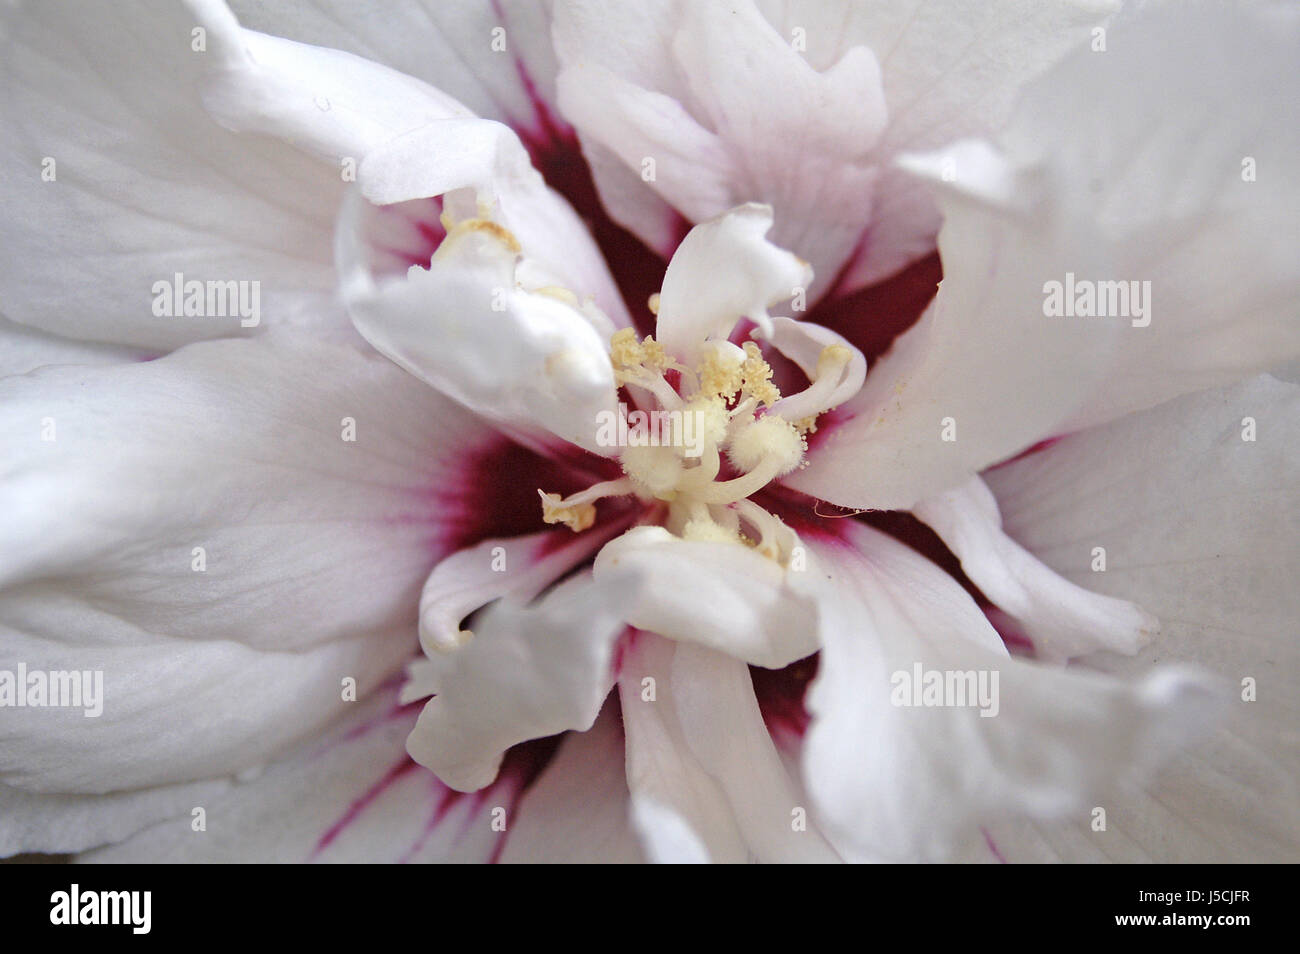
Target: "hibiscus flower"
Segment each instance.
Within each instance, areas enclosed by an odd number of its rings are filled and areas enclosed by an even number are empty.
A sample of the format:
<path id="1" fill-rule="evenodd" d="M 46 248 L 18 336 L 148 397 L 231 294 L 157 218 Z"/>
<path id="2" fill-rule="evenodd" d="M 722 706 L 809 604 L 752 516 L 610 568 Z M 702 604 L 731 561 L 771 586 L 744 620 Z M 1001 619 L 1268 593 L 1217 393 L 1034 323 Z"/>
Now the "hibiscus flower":
<path id="1" fill-rule="evenodd" d="M 1295 11 L 1269 5 L 1132 13 L 1094 2 L 847 2 L 414 4 L 380 11 L 333 1 L 271 9 L 206 1 L 113 9 L 54 3 L 5 11 L 1 121 L 6 179 L 0 563 L 0 852 L 87 852 L 87 860 L 845 861 L 1295 858 L 1294 550 L 1297 425 L 1294 227 L 1300 191 L 1287 175 L 1300 146 L 1292 72 L 1300 36 Z M 101 690 L 94 705 L 55 705 L 60 675 L 76 674 Z"/>

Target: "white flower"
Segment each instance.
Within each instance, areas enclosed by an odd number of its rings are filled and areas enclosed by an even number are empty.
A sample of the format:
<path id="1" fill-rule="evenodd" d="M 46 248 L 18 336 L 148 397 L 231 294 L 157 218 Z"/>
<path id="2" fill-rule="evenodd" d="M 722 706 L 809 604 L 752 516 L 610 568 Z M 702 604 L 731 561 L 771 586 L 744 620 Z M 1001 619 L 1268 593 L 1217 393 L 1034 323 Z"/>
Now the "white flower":
<path id="1" fill-rule="evenodd" d="M 107 22 L 71 3 L 17 11 L 0 32 L 7 81 L 0 122 L 13 195 L 0 221 L 4 322 L 0 672 L 102 670 L 104 709 L 6 708 L 0 740 L 0 851 L 85 851 L 100 859 L 830 861 L 1066 857 L 1295 857 L 1293 673 L 1296 387 L 1257 373 L 1300 355 L 1292 232 L 1300 191 L 1287 177 L 1300 132 L 1290 68 L 1300 36 L 1293 10 L 1118 14 L 1107 3 L 558 3 L 378 8 L 320 2 L 285 16 L 213 2 L 133 10 Z M 1137 281 L 1132 316 L 1049 316 L 1048 286 Z M 626 402 L 669 422 L 670 446 L 609 446 Z M 256 313 L 210 315 L 209 282 L 257 283 Z M 993 696 L 934 706 L 920 679 L 967 674 Z M 944 283 L 928 302 L 936 236 Z M 1258 701 L 1225 704 L 1248 682 Z"/>

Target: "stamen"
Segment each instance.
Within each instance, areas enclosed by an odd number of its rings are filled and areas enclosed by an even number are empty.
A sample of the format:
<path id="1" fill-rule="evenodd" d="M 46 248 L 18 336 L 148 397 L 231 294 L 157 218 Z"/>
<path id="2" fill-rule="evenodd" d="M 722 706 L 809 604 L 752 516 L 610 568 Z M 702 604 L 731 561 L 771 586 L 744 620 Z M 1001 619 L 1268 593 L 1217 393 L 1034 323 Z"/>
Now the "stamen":
<path id="1" fill-rule="evenodd" d="M 861 385 L 866 363 L 853 348 L 834 343 L 822 348 L 813 370 L 809 369 L 817 339 L 793 358 L 811 377 L 807 389 L 785 399 L 773 382 L 774 373 L 755 340 L 739 345 L 718 336 L 702 342 L 693 367 L 682 366 L 651 335 L 639 340 L 634 329 L 623 328 L 610 337 L 610 359 L 617 383 L 633 387 L 636 402 L 653 404 L 649 414 L 673 413 L 655 441 L 625 446 L 618 455 L 626 477 L 601 483 L 564 499 L 540 491 L 546 523 L 563 523 L 580 532 L 595 523 L 595 501 L 605 496 L 635 494 L 642 502 L 659 501 L 652 517 L 682 539 L 732 542 L 748 545 L 784 566 L 798 536 L 778 518 L 747 498 L 773 481 L 803 465 L 807 447 L 806 434 L 815 431 L 817 416 L 845 399 Z M 724 451 L 740 476 L 719 481 Z M 671 370 L 679 374 L 675 387 L 665 375 Z M 651 311 L 658 313 L 658 296 L 649 301 Z"/>
<path id="2" fill-rule="evenodd" d="M 721 460 L 718 445 L 713 442 L 707 442 L 698 459 L 700 463 L 697 467 L 685 471 L 682 478 L 682 491 L 692 490 L 711 483 L 715 480 L 721 468 Z"/>
<path id="3" fill-rule="evenodd" d="M 669 410 L 680 409 L 683 403 L 681 398 L 660 374 L 654 374 L 638 369 L 638 372 L 626 372 L 616 375 L 620 383 L 631 383 L 642 387 L 650 391 L 659 402 L 661 408 Z"/>
<path id="4" fill-rule="evenodd" d="M 770 382 L 774 371 L 763 358 L 757 344 L 748 340 L 743 346 L 746 357 L 741 370 L 743 381 L 741 388 L 743 394 L 750 396 L 769 407 L 776 403 L 781 397 L 779 390 Z"/>
<path id="5" fill-rule="evenodd" d="M 756 548 L 765 556 L 774 560 L 779 560 L 781 556 L 781 546 L 777 539 L 779 530 L 785 526 L 779 519 L 749 499 L 738 501 L 733 505 L 740 514 L 760 535 Z"/>
<path id="6" fill-rule="evenodd" d="M 701 363 L 699 371 L 699 391 L 706 396 L 728 399 L 740 389 L 743 383 L 742 362 L 733 359 L 719 348 L 709 352 Z"/>
<path id="7" fill-rule="evenodd" d="M 803 391 L 781 400 L 771 407 L 771 412 L 793 421 L 805 421 L 810 418 L 814 418 L 840 403 L 835 393 L 842 383 L 854 357 L 853 352 L 841 345 L 833 344 L 825 347 L 819 356 L 814 381 Z"/>
<path id="8" fill-rule="evenodd" d="M 683 528 L 681 535 L 683 539 L 695 541 L 737 543 L 741 542 L 737 532 L 721 525 L 710 518 L 689 520 Z"/>
<path id="9" fill-rule="evenodd" d="M 773 454 L 763 459 L 759 464 L 746 474 L 726 481 L 712 482 L 694 493 L 697 499 L 709 504 L 731 504 L 751 496 L 784 472 L 785 460 L 779 455 Z"/>
<path id="10" fill-rule="evenodd" d="M 593 504 L 567 505 L 562 502 L 558 494 L 544 492 L 539 489 L 542 502 L 544 522 L 548 524 L 565 524 L 575 533 L 588 529 L 594 524 L 596 512 Z"/>
<path id="11" fill-rule="evenodd" d="M 538 492 L 542 502 L 544 522 L 548 524 L 565 524 L 575 532 L 580 532 L 593 526 L 596 512 L 593 501 L 607 497 L 635 493 L 635 486 L 628 477 L 598 483 L 563 500 L 558 494 L 545 492 L 539 488 Z"/>

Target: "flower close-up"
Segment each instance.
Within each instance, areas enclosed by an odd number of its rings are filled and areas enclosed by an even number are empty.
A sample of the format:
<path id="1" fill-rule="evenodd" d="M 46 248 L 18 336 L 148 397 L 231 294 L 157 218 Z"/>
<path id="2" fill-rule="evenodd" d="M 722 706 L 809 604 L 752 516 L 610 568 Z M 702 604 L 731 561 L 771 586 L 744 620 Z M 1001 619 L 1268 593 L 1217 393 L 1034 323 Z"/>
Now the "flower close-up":
<path id="1" fill-rule="evenodd" d="M 0 858 L 97 862 L 1300 862 L 1300 587 L 1300 180 L 1300 8 L 1285 2 L 1066 0 L 502 0 L 47 1 L 0 8 Z"/>

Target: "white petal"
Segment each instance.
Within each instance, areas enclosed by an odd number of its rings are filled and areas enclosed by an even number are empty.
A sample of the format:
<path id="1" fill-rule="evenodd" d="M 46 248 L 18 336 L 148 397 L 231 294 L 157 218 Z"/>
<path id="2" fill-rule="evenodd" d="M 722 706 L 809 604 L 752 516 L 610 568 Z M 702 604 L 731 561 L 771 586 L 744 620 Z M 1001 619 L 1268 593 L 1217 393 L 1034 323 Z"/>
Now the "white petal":
<path id="1" fill-rule="evenodd" d="M 643 859 L 631 825 L 629 796 L 626 779 L 624 746 L 617 713 L 608 705 L 588 732 L 566 734 L 559 751 L 535 785 L 524 794 L 519 805 L 519 818 L 509 827 L 501 863 L 636 863 Z"/>
<path id="2" fill-rule="evenodd" d="M 518 242 L 500 227 L 475 219 L 460 224 L 442 241 L 427 270 L 413 266 L 406 277 L 377 282 L 367 263 L 359 232 L 364 203 L 355 193 L 348 202 L 340 228 L 339 257 L 344 299 L 357 329 L 372 345 L 408 371 L 474 411 L 527 434 L 544 435 L 546 431 L 591 450 L 604 452 L 595 441 L 602 412 L 615 413 L 615 388 L 606 339 L 579 307 L 546 291 L 529 291 L 517 285 Z"/>
<path id="3" fill-rule="evenodd" d="M 556 283 L 580 295 L 590 295 L 620 323 L 627 323 L 621 299 L 585 225 L 562 198 L 545 185 L 516 134 L 499 123 L 480 119 L 442 92 L 402 73 L 344 52 L 305 45 L 241 29 L 220 1 L 199 4 L 214 41 L 211 63 L 216 64 L 205 91 L 206 106 L 229 128 L 280 136 L 328 159 L 338 169 L 350 165 L 366 197 L 379 206 L 433 197 L 461 189 L 474 188 L 480 203 L 500 203 L 501 222 L 517 236 L 531 262 L 543 267 Z"/>
<path id="4" fill-rule="evenodd" d="M 591 298 L 619 327 L 630 323 L 622 299 L 587 226 L 563 197 L 546 185 L 515 133 L 500 123 L 476 119 L 448 119 L 424 125 L 371 150 L 359 167 L 358 182 L 365 197 L 378 206 L 455 192 L 450 198 L 468 207 L 462 217 L 481 216 L 484 206 L 492 209 L 494 219 L 515 235 L 526 261 L 546 274 L 545 284 L 559 285 L 580 299 Z M 473 202 L 459 191 L 472 192 Z"/>
<path id="5" fill-rule="evenodd" d="M 759 666 L 777 669 L 817 651 L 818 644 L 807 601 L 787 585 L 792 573 L 750 547 L 736 543 L 681 540 L 660 527 L 643 526 L 632 529 L 602 547 L 593 569 L 597 579 L 615 578 L 626 573 L 636 573 L 642 586 L 622 610 L 630 625 L 679 640 L 695 642 Z"/>
<path id="6" fill-rule="evenodd" d="M 1300 293 L 1300 270 L 1279 239 L 1300 215 L 1300 190 L 1288 175 L 1243 182 L 1243 155 L 1254 158 L 1260 170 L 1282 168 L 1300 146 L 1300 106 L 1287 90 L 1300 27 L 1294 15 L 1185 13 L 1164 8 L 1111 28 L 1106 54 L 1079 52 L 1031 87 L 996 150 L 959 149 L 950 182 L 939 178 L 947 218 L 940 239 L 945 278 L 930 313 L 875 368 L 854 409 L 858 415 L 825 438 L 810 467 L 790 481 L 801 489 L 848 506 L 905 507 L 1039 440 L 1284 362 L 1300 351 L 1300 336 L 1290 305 Z M 1079 280 L 1137 282 L 1144 306 L 1129 317 L 1046 317 L 1056 281 L 1063 296 L 1071 275 Z M 1014 181 L 1014 206 L 991 201 Z M 940 440 L 944 420 L 955 422 L 956 441 Z"/>
<path id="7" fill-rule="evenodd" d="M 94 3 L 58 3 L 5 11 L 0 50 L 6 76 L 0 106 L 0 162 L 6 169 L 6 211 L 0 222 L 0 280 L 8 319 L 71 337 L 165 349 L 198 339 L 248 334 L 262 315 L 155 316 L 155 283 L 171 284 L 178 272 L 188 281 L 259 282 L 260 310 L 280 322 L 346 322 L 328 298 L 334 283 L 330 243 L 334 211 L 343 186 L 337 170 L 323 167 L 283 144 L 235 136 L 221 129 L 203 109 L 197 88 L 205 54 L 190 49 L 193 20 L 178 5 L 120 4 L 110 14 Z"/>
<path id="8" fill-rule="evenodd" d="M 0 482 L 6 518 L 0 538 L 0 576 L 5 587 L 6 668 L 104 670 L 104 715 L 88 720 L 78 711 L 29 710 L 4 741 L 4 783 L 51 791 L 108 791 L 232 772 L 265 759 L 296 737 L 310 733 L 343 708 L 342 679 L 355 678 L 361 693 L 396 669 L 414 650 L 414 610 L 421 582 L 438 556 L 455 546 L 463 512 L 450 508 L 469 474 L 447 450 L 467 452 L 498 438 L 381 359 L 334 346 L 267 339 L 256 342 L 206 342 L 150 363 L 102 368 L 49 368 L 3 381 L 3 443 L 9 449 Z M 347 418 L 355 422 L 357 441 L 343 440 Z"/>
<path id="9" fill-rule="evenodd" d="M 423 2 L 400 6 L 370 6 L 346 0 L 329 0 L 269 5 L 253 0 L 234 0 L 231 5 L 245 27 L 302 42 L 347 51 L 424 81 L 454 97 L 478 115 L 502 121 L 541 140 L 561 122 L 549 105 L 554 102 L 555 59 L 550 40 L 548 4 L 500 4 L 485 0 L 459 0 L 455 3 Z"/>
<path id="10" fill-rule="evenodd" d="M 8 452 L 0 478 L 6 518 L 0 537 L 0 583 L 36 597 L 40 582 L 56 581 L 86 605 L 150 631 L 186 638 L 223 639 L 284 650 L 413 620 L 420 585 L 437 559 L 453 548 L 464 510 L 447 505 L 464 494 L 474 456 L 499 440 L 489 429 L 379 358 L 344 347 L 269 338 L 265 341 L 204 343 L 153 362 L 105 368 L 51 368 L 0 383 L 0 432 Z"/>
<path id="11" fill-rule="evenodd" d="M 922 502 L 912 509 L 916 516 L 928 524 L 960 560 L 964 572 L 996 606 L 1017 621 L 1033 644 L 1036 658 L 1058 662 L 1103 649 L 1132 655 L 1158 631 L 1158 621 L 1134 604 L 1090 592 L 1058 575 L 1003 532 L 996 498 L 978 477 L 950 491 Z"/>
<path id="12" fill-rule="evenodd" d="M 887 113 L 879 64 L 873 52 L 863 45 L 847 49 L 837 61 L 817 71 L 764 18 L 753 3 L 742 2 L 729 7 L 717 4 L 685 4 L 672 48 L 701 111 L 728 146 L 741 172 L 732 192 L 736 200 L 757 200 L 772 205 L 777 215 L 772 241 L 810 261 L 815 275 L 807 294 L 811 301 L 827 289 L 858 242 L 864 224 L 870 217 L 878 174 L 866 158 L 885 130 Z"/>
<path id="13" fill-rule="evenodd" d="M 193 806 L 204 804 L 227 788 L 232 782 L 223 779 L 120 792 L 105 795 L 35 794 L 0 784 L 0 858 L 24 852 L 53 853 L 75 852 L 122 840 L 164 819 L 189 812 Z"/>
<path id="14" fill-rule="evenodd" d="M 525 601 L 531 600 L 545 588 L 590 556 L 621 527 L 614 522 L 577 535 L 565 526 L 517 538 L 489 538 L 470 548 L 456 552 L 438 563 L 426 582 L 420 598 L 420 639 L 426 652 L 454 649 L 466 638 L 459 625 L 466 617 L 493 600 L 509 594 Z"/>
<path id="15" fill-rule="evenodd" d="M 144 349 L 75 340 L 41 332 L 33 328 L 11 322 L 0 316 L 0 377 L 22 374 L 40 367 L 61 364 L 94 365 L 127 363 L 145 360 L 153 355 Z"/>
<path id="16" fill-rule="evenodd" d="M 803 769 L 824 830 L 838 851 L 851 860 L 903 860 L 942 857 L 980 823 L 1007 816 L 1058 817 L 1084 811 L 1101 792 L 1145 777 L 1169 755 L 1196 738 L 1218 709 L 1218 699 L 1207 680 L 1183 669 L 1161 669 L 1130 685 L 1095 674 L 1041 667 L 1011 659 L 982 613 L 957 582 L 906 546 L 861 524 L 844 528 L 852 545 L 812 541 L 819 565 L 802 578 L 811 592 L 820 594 L 821 664 L 807 702 L 814 719 L 805 741 Z M 918 665 L 923 671 L 999 673 L 998 685 L 980 705 L 936 707 L 896 705 L 895 694 Z"/>
<path id="17" fill-rule="evenodd" d="M 1258 702 L 1236 702 L 1229 726 L 1171 767 L 1170 777 L 1150 797 L 1128 801 L 1118 823 L 1128 840 L 1051 838 L 1079 856 L 1094 851 L 1167 860 L 1287 859 L 1296 857 L 1300 774 L 1294 728 L 1300 721 L 1294 678 L 1300 667 L 1293 631 L 1300 604 L 1294 577 L 1300 459 L 1300 388 L 1263 377 L 1219 391 L 1194 395 L 1064 440 L 986 475 L 1000 502 L 1007 532 L 1066 578 L 1119 598 L 1134 599 L 1161 617 L 1161 635 L 1135 660 L 1108 658 L 1097 663 L 1123 673 L 1158 659 L 1191 659 L 1239 686 L 1247 676 L 1257 681 Z M 1105 572 L 1096 572 L 1097 547 L 1104 548 Z M 1242 440 L 1253 425 L 1256 441 Z"/>
<path id="18" fill-rule="evenodd" d="M 942 217 L 929 190 L 892 163 L 899 153 L 937 148 L 967 136 L 988 135 L 1002 128 L 1022 87 L 1073 47 L 1082 46 L 1120 5 L 1112 0 L 984 0 L 978 3 L 932 3 L 925 0 L 885 0 L 868 4 L 847 0 L 758 0 L 778 34 L 793 41 L 796 28 L 802 32 L 806 59 L 816 69 L 825 70 L 854 46 L 865 46 L 879 59 L 889 123 L 868 159 L 880 171 L 869 219 L 857 249 L 835 288 L 841 294 L 879 281 L 933 250 Z"/>
<path id="19" fill-rule="evenodd" d="M 772 226 L 772 208 L 749 203 L 693 228 L 675 252 L 665 274 L 658 311 L 657 336 L 668 352 L 691 362 L 706 338 L 725 339 L 741 316 L 754 320 L 766 334 L 772 331 L 766 308 L 793 296 L 811 280 L 808 264 L 764 238 Z"/>
<path id="20" fill-rule="evenodd" d="M 730 5 L 658 3 L 610 22 L 606 8 L 584 3 L 563 3 L 556 9 L 556 46 L 563 66 L 558 83 L 561 107 L 586 141 L 598 143 L 641 172 L 650 187 L 694 222 L 707 219 L 744 200 L 766 202 L 777 209 L 775 241 L 812 261 L 819 289 L 826 288 L 854 247 L 871 207 L 875 173 L 863 159 L 885 128 L 885 109 L 876 59 L 866 47 L 855 47 L 823 69 L 813 69 L 749 2 Z M 648 201 L 643 215 L 622 222 L 651 242 L 657 209 Z"/>
<path id="21" fill-rule="evenodd" d="M 647 859 L 655 863 L 736 863 L 751 860 L 725 792 L 692 754 L 679 724 L 673 697 L 672 661 L 677 645 L 649 633 L 637 633 L 623 660 L 618 685 L 626 737 L 628 785 L 632 801 L 632 820 Z"/>
<path id="22" fill-rule="evenodd" d="M 350 167 L 368 199 L 380 205 L 432 197 L 470 186 L 479 192 L 480 202 L 501 202 L 504 224 L 518 236 L 527 254 L 561 279 L 560 283 L 580 295 L 593 295 L 601 306 L 625 324 L 621 299 L 584 224 L 563 199 L 545 185 L 516 134 L 501 123 L 481 119 L 439 89 L 397 71 L 346 52 L 301 44 L 241 28 L 220 0 L 195 3 L 213 43 L 204 100 L 210 111 L 231 129 L 276 135 L 322 156 L 338 171 Z"/>
<path id="23" fill-rule="evenodd" d="M 190 808 L 119 845 L 89 853 L 81 861 L 115 863 L 385 862 L 485 862 L 497 851 L 501 835 L 492 829 L 494 807 L 512 813 L 521 779 L 506 779 L 479 798 L 467 798 L 449 790 L 407 756 L 402 745 L 416 714 L 411 707 L 397 707 L 392 689 L 358 704 L 347 719 L 266 770 L 194 805 L 204 808 L 206 831 L 195 832 Z"/>
<path id="24" fill-rule="evenodd" d="M 573 729 L 586 730 L 592 725 L 613 682 L 612 659 L 614 642 L 625 626 L 615 608 L 628 597 L 624 585 L 594 586 L 588 574 L 565 581 L 532 606 L 502 600 L 485 610 L 465 645 L 450 652 L 436 652 L 412 665 L 404 700 L 432 695 L 408 741 L 408 752 L 449 786 L 460 791 L 476 791 L 494 781 L 504 753 L 511 745 Z"/>
<path id="25" fill-rule="evenodd" d="M 329 160 L 336 170 L 344 157 L 357 162 L 371 150 L 398 135 L 440 119 L 473 117 L 468 109 L 438 89 L 402 73 L 350 53 L 300 43 L 242 28 L 223 0 L 189 0 L 197 22 L 207 31 L 208 49 L 204 58 L 208 71 L 203 89 L 203 103 L 222 125 L 237 132 L 261 133 L 282 138 Z"/>
<path id="26" fill-rule="evenodd" d="M 581 150 L 589 168 L 602 206 L 612 220 L 625 226 L 630 222 L 636 222 L 635 236 L 664 259 L 670 258 L 687 227 L 681 215 L 655 192 L 647 188 L 638 165 L 635 169 L 628 167 L 616 153 L 596 141 L 588 140 L 581 143 Z M 709 181 L 702 175 L 692 181 L 707 186 Z"/>
<path id="27" fill-rule="evenodd" d="M 646 178 L 653 182 L 653 191 L 640 200 L 626 190 L 622 196 L 629 203 L 609 206 L 610 215 L 649 242 L 657 238 L 661 244 L 652 246 L 665 255 L 671 252 L 667 233 L 647 234 L 641 224 L 646 208 L 658 196 L 691 221 L 707 221 L 735 205 L 732 183 L 742 175 L 725 143 L 718 135 L 701 125 L 678 100 L 661 92 L 643 88 L 611 70 L 597 64 L 567 67 L 558 78 L 558 94 L 566 116 L 582 129 L 599 130 L 583 141 L 616 157 L 627 170 L 637 173 L 644 190 Z M 610 181 L 608 177 L 597 180 L 603 198 Z"/>
<path id="28" fill-rule="evenodd" d="M 32 793 L 101 794 L 253 771 L 299 741 L 313 736 L 348 710 L 344 689 L 352 679 L 359 699 L 397 671 L 414 649 L 409 627 L 391 628 L 292 651 L 274 651 L 218 639 L 196 640 L 159 635 L 91 610 L 6 595 L 6 622 L 0 625 L 0 671 L 80 672 L 84 681 L 101 672 L 103 688 L 74 708 L 16 708 L 6 712 L 5 736 L 0 741 L 0 783 Z M 68 634 L 80 635 L 83 644 L 67 642 Z"/>
<path id="29" fill-rule="evenodd" d="M 808 809 L 787 771 L 761 716 L 747 666 L 740 660 L 685 642 L 674 650 L 671 672 L 672 700 L 683 736 L 692 753 L 725 792 L 750 852 L 758 861 L 769 863 L 827 863 L 841 860 L 807 819 Z"/>
<path id="30" fill-rule="evenodd" d="M 848 507 L 904 509 L 960 483 L 979 470 L 1058 430 L 1066 414 L 1097 386 L 1103 366 L 1101 360 L 1080 361 L 1080 356 L 1120 348 L 1123 329 L 1115 323 L 1077 322 L 1068 324 L 1043 317 L 1039 289 L 1058 258 L 1046 239 L 1009 255 L 972 228 L 973 219 L 949 218 L 939 240 L 945 269 L 940 293 L 916 325 L 899 337 L 872 369 L 862 390 L 821 428 L 809 453 L 809 466 L 788 476 L 784 482 L 806 493 Z M 991 274 L 1007 292 L 974 304 L 951 290 L 966 287 L 983 289 Z"/>

